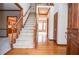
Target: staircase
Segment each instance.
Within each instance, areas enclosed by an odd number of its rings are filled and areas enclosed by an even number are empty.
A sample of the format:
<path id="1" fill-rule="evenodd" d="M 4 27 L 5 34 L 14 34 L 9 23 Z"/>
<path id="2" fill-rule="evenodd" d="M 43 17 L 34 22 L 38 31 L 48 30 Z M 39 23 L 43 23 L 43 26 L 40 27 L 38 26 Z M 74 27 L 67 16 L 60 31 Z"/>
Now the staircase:
<path id="1" fill-rule="evenodd" d="M 26 23 L 19 36 L 17 40 L 16 38 L 16 42 L 17 43 L 13 44 L 13 48 L 34 48 L 34 41 L 33 43 L 34 38 L 33 35 L 34 37 L 34 32 L 35 20 L 35 14 L 31 13 L 29 16 L 29 18 L 28 18 Z"/>

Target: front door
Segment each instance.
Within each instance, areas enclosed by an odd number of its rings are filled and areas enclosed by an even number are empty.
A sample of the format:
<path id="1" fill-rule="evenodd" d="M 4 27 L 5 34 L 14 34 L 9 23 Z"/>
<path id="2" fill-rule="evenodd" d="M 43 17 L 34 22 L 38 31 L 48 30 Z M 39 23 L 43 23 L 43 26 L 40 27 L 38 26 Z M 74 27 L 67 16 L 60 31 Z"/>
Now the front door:
<path id="1" fill-rule="evenodd" d="M 68 34 L 67 43 L 67 54 L 72 55 L 77 55 L 78 54 L 79 56 L 79 4 L 71 3 L 73 4 L 69 4 L 69 12 L 68 16 L 69 14 L 68 25 L 68 31 L 67 36 Z"/>

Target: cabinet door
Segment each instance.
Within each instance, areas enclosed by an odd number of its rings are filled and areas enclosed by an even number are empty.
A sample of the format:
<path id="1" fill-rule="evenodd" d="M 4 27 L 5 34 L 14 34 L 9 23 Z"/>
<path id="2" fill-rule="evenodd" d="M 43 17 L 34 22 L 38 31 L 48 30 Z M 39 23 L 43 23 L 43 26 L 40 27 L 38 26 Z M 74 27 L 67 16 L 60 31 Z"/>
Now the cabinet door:
<path id="1" fill-rule="evenodd" d="M 71 42 L 71 47 L 70 54 L 75 55 L 79 55 L 79 47 L 77 43 L 78 42 L 72 41 Z"/>

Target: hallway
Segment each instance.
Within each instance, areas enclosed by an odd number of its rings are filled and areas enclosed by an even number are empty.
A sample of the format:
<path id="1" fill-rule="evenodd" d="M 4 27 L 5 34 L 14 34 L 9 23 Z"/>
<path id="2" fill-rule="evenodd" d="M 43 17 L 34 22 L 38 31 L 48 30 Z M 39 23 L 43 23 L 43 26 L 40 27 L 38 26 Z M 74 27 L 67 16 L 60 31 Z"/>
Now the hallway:
<path id="1" fill-rule="evenodd" d="M 10 3 L 12 4 L 2 3 L 4 4 L 0 4 L 0 14 L 1 12 L 0 17 L 1 20 L 0 25 L 0 55 L 5 55 L 3 54 L 10 55 L 67 55 L 65 54 L 69 55 L 73 54 L 71 55 L 79 54 L 79 33 L 78 35 L 79 29 L 79 16 L 78 18 L 79 12 L 79 4 L 71 3 L 73 4 L 61 3 L 56 3 L 58 4 L 51 3 L 53 4 L 49 3 Z M 11 7 L 8 7 L 9 6 Z M 2 8 L 3 7 L 5 8 Z"/>
<path id="2" fill-rule="evenodd" d="M 57 44 L 53 41 L 50 41 L 49 46 L 45 46 L 40 43 L 36 49 L 35 48 L 31 49 L 27 48 L 23 49 L 19 48 L 15 48 L 10 51 L 7 53 L 5 54 L 8 55 L 66 55 L 66 46 L 61 46 L 55 45 Z"/>
<path id="3" fill-rule="evenodd" d="M 25 4 L 20 4 L 18 3 L 18 4 L 14 4 L 14 7 L 15 7 L 14 11 L 16 9 L 16 7 L 18 7 L 17 10 L 18 10 L 18 12 L 15 12 L 15 14 L 13 15 L 14 12 L 11 10 L 13 13 L 11 13 L 12 14 L 12 16 L 15 16 L 18 13 L 18 15 L 16 17 L 19 17 L 15 19 L 18 21 L 16 23 L 15 25 L 13 24 L 14 26 L 11 25 L 12 26 L 11 29 L 16 29 L 16 34 L 13 33 L 13 31 L 11 32 L 12 36 L 10 37 L 8 36 L 9 39 L 12 40 L 10 41 L 10 47 L 11 49 L 2 54 L 4 54 L 6 53 L 6 55 L 19 55 L 20 54 L 20 55 L 24 55 L 25 54 L 25 55 L 63 55 L 64 54 L 65 55 L 66 54 L 66 46 L 60 46 L 60 45 L 66 45 L 66 41 L 65 40 L 66 39 L 65 36 L 63 36 L 63 34 L 62 35 L 60 34 L 59 35 L 61 35 L 60 37 L 58 36 L 58 40 L 55 39 L 55 42 L 54 42 L 54 37 L 53 36 L 54 36 L 54 33 L 53 33 L 54 32 L 53 30 L 54 30 L 53 25 L 54 25 L 54 16 L 56 12 L 59 12 L 59 14 L 64 14 L 63 16 L 66 17 L 66 14 L 65 14 L 67 11 L 63 13 L 61 12 L 61 9 L 63 9 L 65 7 L 65 4 L 62 4 L 62 5 L 61 4 L 57 4 L 53 6 L 53 5 L 47 3 L 47 4 L 41 4 L 41 3 L 37 3 L 36 5 L 34 2 L 33 4 L 27 4 L 26 2 Z M 58 10 L 56 9 L 59 5 L 61 5 L 60 7 L 62 8 Z M 6 14 L 6 17 L 8 17 L 8 15 Z M 7 4 L 5 5 L 7 9 L 7 6 L 6 6 Z M 54 11 L 54 9 L 58 11 Z M 11 17 L 11 15 L 9 15 L 9 17 Z M 10 34 L 8 32 L 5 33 Z M 18 7 L 18 5 L 19 5 L 20 7 Z M 59 20 L 62 21 L 62 19 Z M 7 24 L 5 24 L 5 27 Z M 26 7 L 28 7 L 27 9 Z M 67 8 L 65 10 L 67 10 Z M 3 14 L 2 16 L 4 16 Z M 14 22 L 12 21 L 12 23 Z M 62 38 L 62 36 L 64 37 Z M 60 44 L 59 46 L 58 44 Z M 55 7 L 55 8 L 52 7 Z M 65 19 L 65 18 L 62 18 Z M 66 23 L 63 21 L 63 22 Z M 58 31 L 61 32 L 61 31 Z M 63 31 L 64 34 L 64 31 Z M 15 7 L 15 6 L 17 6 Z M 19 10 L 18 9 L 19 8 Z M 19 11 L 19 10 L 21 10 Z M 7 20 L 5 19 L 5 20 Z M 62 40 L 62 39 L 64 39 Z M 59 40 L 61 40 L 59 41 Z M 67 5 L 67 4 L 66 4 Z M 13 5 L 12 5 L 13 6 Z M 61 6 L 62 6 L 62 7 Z M 3 9 L 4 10 L 4 9 Z M 4 11 L 3 11 L 4 12 Z M 7 12 L 7 11 L 6 11 Z M 20 17 L 20 18 L 19 18 Z M 60 17 L 61 18 L 61 17 Z M 4 19 L 3 19 L 4 20 Z M 10 19 L 11 20 L 11 19 Z M 60 25 L 60 24 L 59 24 Z M 9 28 L 8 28 L 9 29 Z M 3 49 L 2 49 L 3 50 Z M 8 53 L 7 53 L 8 52 Z"/>
<path id="4" fill-rule="evenodd" d="M 47 41 L 49 41 L 49 44 L 46 42 L 44 42 L 38 40 L 40 40 L 43 39 L 44 40 L 45 39 L 45 41 L 46 41 L 46 39 L 47 38 L 44 38 L 45 37 L 49 36 L 47 35 L 48 36 L 44 35 L 45 36 L 43 37 L 42 35 L 42 39 L 41 36 L 39 36 L 38 33 L 41 31 L 45 31 L 43 32 L 48 33 L 47 29 L 48 30 L 47 26 L 49 26 L 45 24 L 49 21 L 47 21 L 47 20 L 49 16 L 47 15 L 51 12 L 48 11 L 50 10 L 49 6 L 45 7 L 47 6 L 43 7 L 45 6 L 41 7 L 43 6 L 38 6 L 39 11 L 38 9 L 37 12 L 36 16 L 35 13 L 37 11 L 34 10 L 33 12 L 33 8 L 31 8 L 28 19 L 26 20 L 24 28 L 22 28 L 22 32 L 21 30 L 19 37 L 16 39 L 16 43 L 14 44 L 13 45 L 13 49 L 9 52 L 6 54 L 13 55 L 20 55 L 18 54 L 22 55 L 26 54 L 24 55 L 63 55 L 64 54 L 65 56 L 66 52 L 66 46 L 59 46 L 55 43 L 57 42 L 55 42 L 52 40 L 53 41 L 49 40 L 47 40 Z M 37 24 L 36 26 L 40 26 L 37 28 L 37 33 L 38 37 L 40 37 L 41 38 L 38 38 L 40 39 L 36 38 L 37 42 L 39 43 L 35 44 L 35 41 L 33 40 L 35 40 L 34 36 L 37 36 L 33 34 L 36 32 L 34 32 L 35 26 L 35 22 L 36 23 L 35 21 L 37 21 Z M 42 14 L 42 11 L 45 11 L 45 14 Z M 44 24 L 43 26 L 42 23 L 39 21 L 42 21 Z M 41 24 L 43 28 L 42 30 L 41 28 Z M 34 19 L 37 18 L 37 20 Z M 49 45 L 47 45 L 46 45 L 47 43 Z M 35 49 L 35 45 L 36 45 L 36 47 Z M 31 4 L 33 5 L 35 4 Z M 34 7 L 36 6 L 32 6 Z M 45 43 L 46 43 L 45 45 L 44 43 Z"/>

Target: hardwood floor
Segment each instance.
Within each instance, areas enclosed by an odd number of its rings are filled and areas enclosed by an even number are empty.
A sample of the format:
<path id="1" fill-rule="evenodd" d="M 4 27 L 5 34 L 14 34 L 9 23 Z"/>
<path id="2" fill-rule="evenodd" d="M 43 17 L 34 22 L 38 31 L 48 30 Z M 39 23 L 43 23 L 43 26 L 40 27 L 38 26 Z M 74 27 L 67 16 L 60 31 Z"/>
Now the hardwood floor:
<path id="1" fill-rule="evenodd" d="M 10 51 L 7 53 L 5 54 L 8 55 L 65 55 L 66 53 L 66 46 L 61 46 L 55 45 L 57 44 L 53 41 L 50 41 L 49 46 L 45 46 L 45 45 L 40 43 L 36 49 L 14 49 Z"/>

